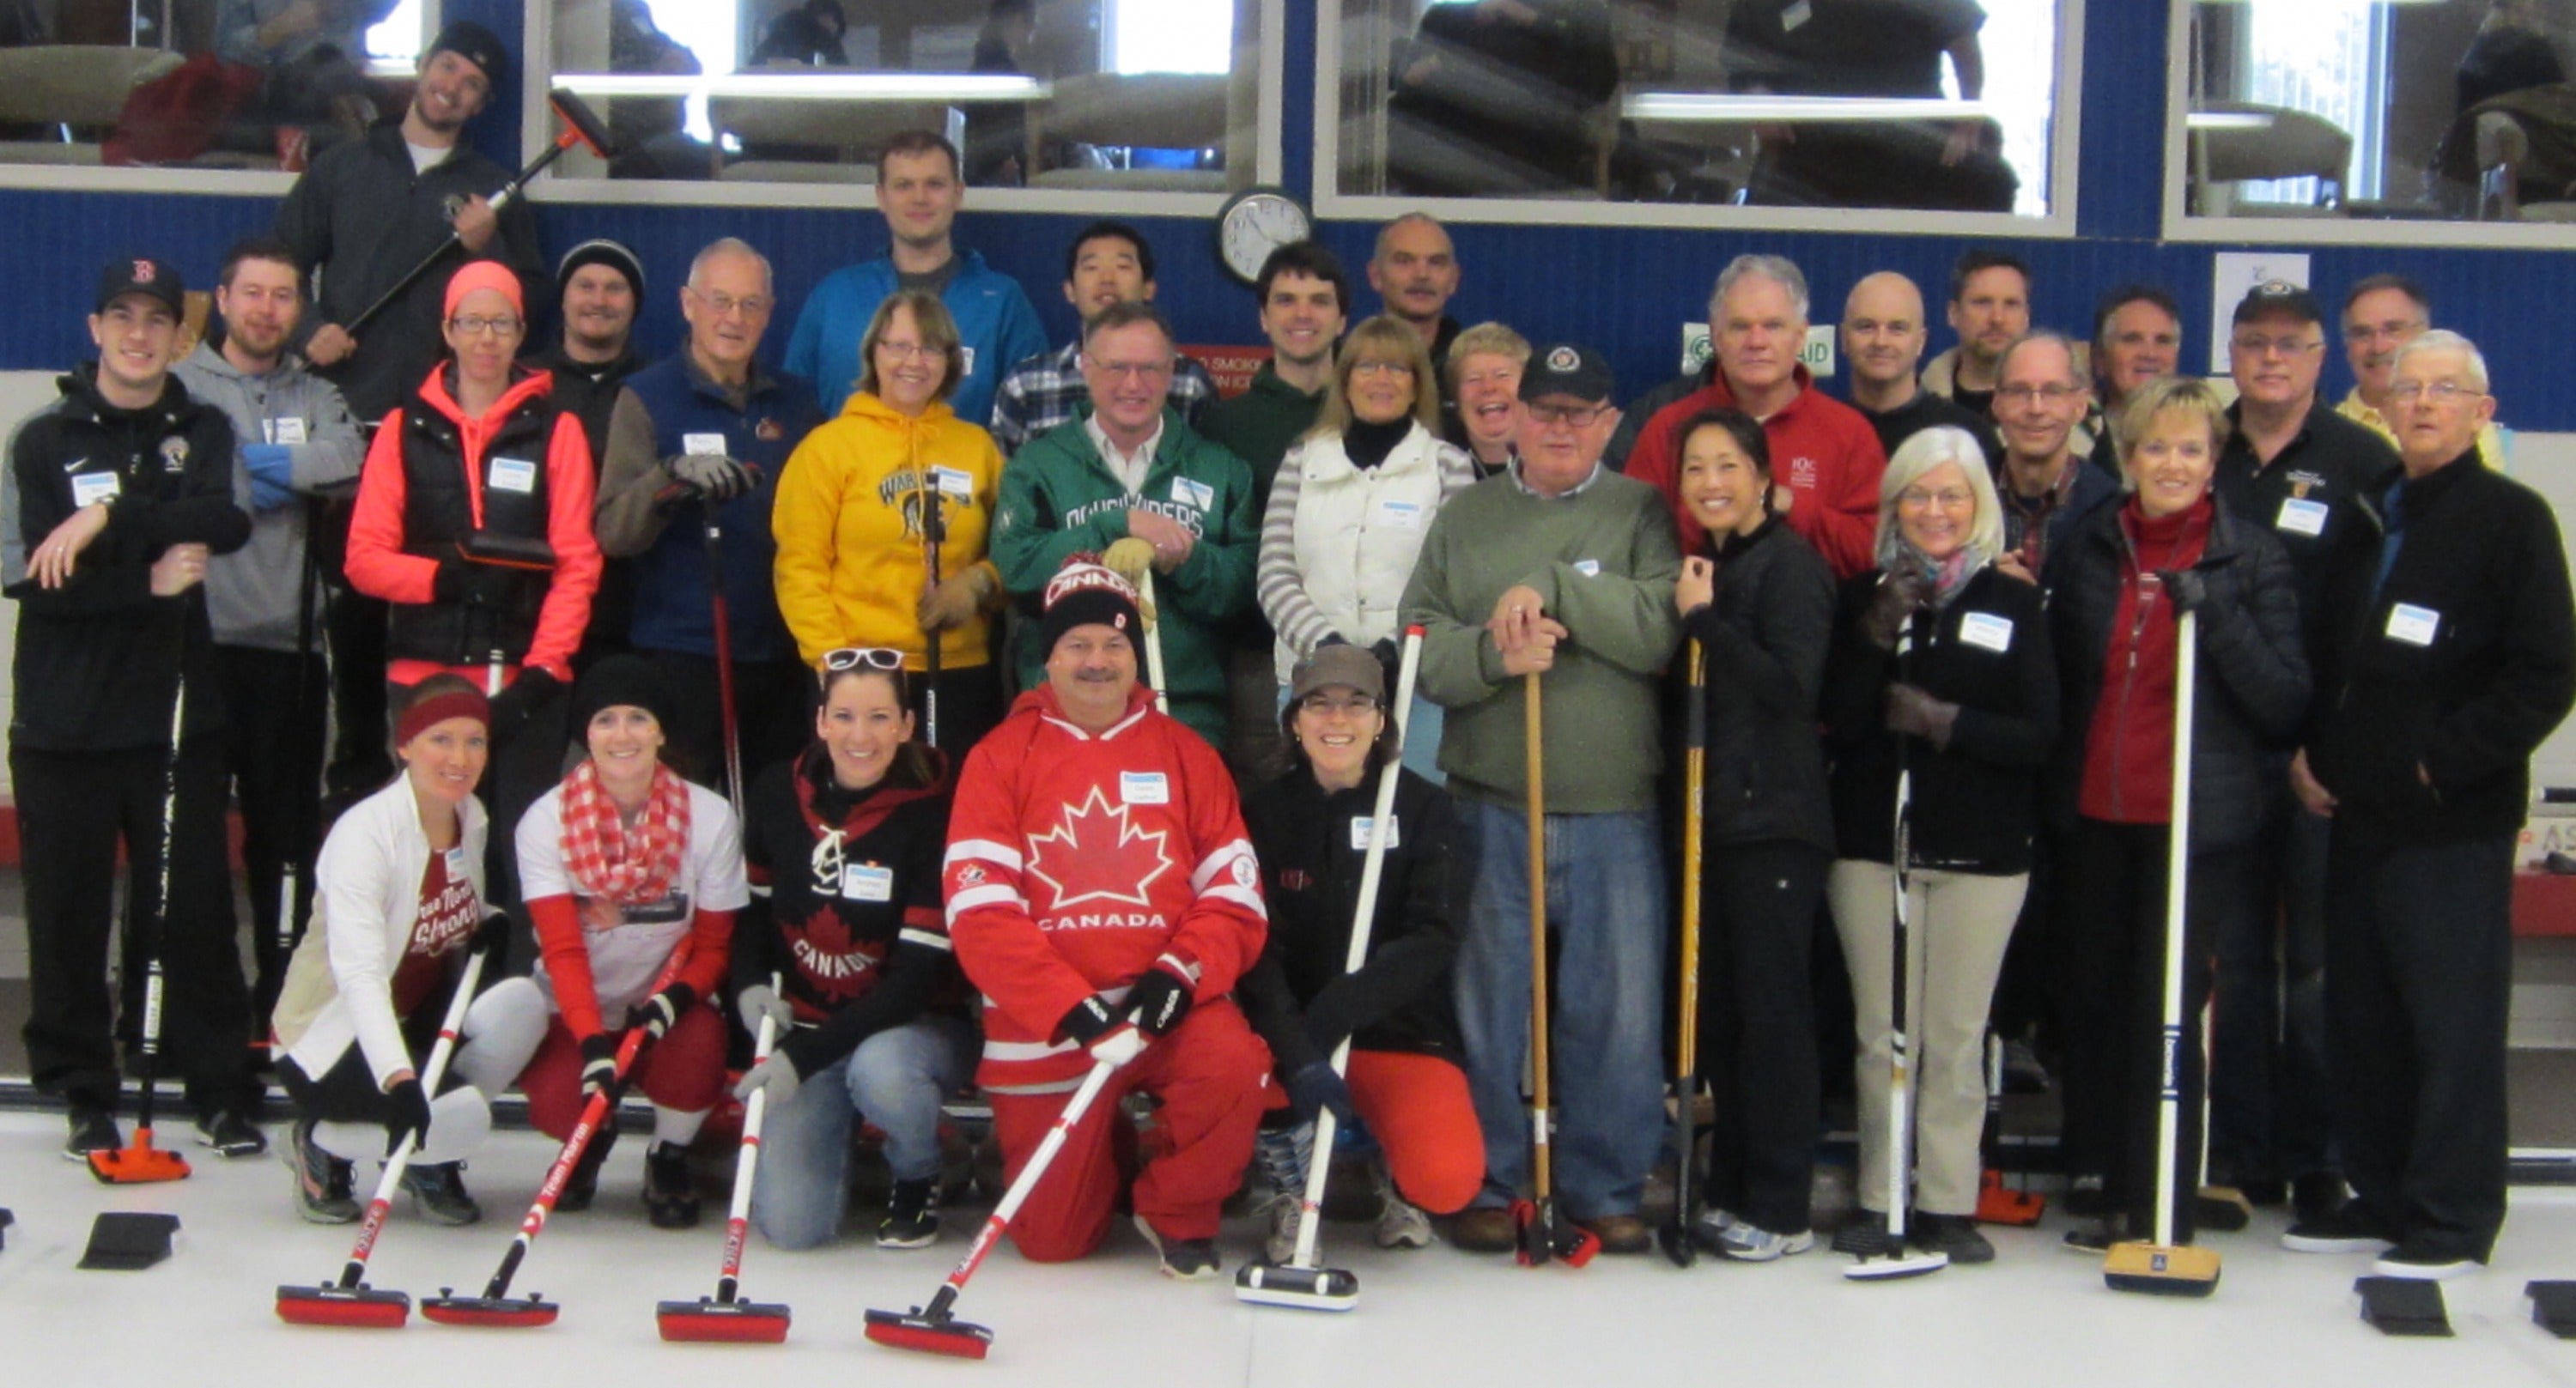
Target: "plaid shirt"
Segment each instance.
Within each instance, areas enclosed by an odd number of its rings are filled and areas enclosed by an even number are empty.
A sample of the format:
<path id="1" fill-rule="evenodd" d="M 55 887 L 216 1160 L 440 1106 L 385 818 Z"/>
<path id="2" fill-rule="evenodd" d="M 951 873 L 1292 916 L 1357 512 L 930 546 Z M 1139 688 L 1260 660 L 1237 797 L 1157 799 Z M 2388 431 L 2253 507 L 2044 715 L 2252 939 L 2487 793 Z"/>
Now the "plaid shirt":
<path id="1" fill-rule="evenodd" d="M 1013 455 L 1029 440 L 1074 420 L 1088 400 L 1087 386 L 1077 365 L 1081 347 L 1079 339 L 1056 352 L 1024 360 L 1007 372 L 996 392 L 990 432 L 1005 457 Z M 1186 354 L 1180 354 L 1169 392 L 1168 402 L 1195 430 L 1206 407 L 1217 399 L 1217 388 L 1207 369 Z"/>

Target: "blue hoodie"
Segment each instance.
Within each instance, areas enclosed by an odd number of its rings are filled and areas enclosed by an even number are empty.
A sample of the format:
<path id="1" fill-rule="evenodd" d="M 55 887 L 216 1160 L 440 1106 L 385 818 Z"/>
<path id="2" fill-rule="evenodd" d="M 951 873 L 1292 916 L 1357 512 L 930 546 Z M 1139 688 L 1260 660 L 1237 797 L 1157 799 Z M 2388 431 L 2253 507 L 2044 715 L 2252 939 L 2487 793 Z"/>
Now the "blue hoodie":
<path id="1" fill-rule="evenodd" d="M 957 268 L 941 296 L 956 324 L 967 357 L 966 372 L 947 401 L 960 419 L 980 424 L 990 418 L 999 379 L 1015 364 L 1049 349 L 1038 315 L 1019 284 L 1008 275 L 989 269 L 978 252 L 958 251 Z M 813 383 L 826 418 L 835 417 L 854 388 L 860 369 L 858 345 L 876 308 L 899 287 L 892 259 L 882 257 L 832 272 L 807 297 L 787 347 L 783 370 Z"/>

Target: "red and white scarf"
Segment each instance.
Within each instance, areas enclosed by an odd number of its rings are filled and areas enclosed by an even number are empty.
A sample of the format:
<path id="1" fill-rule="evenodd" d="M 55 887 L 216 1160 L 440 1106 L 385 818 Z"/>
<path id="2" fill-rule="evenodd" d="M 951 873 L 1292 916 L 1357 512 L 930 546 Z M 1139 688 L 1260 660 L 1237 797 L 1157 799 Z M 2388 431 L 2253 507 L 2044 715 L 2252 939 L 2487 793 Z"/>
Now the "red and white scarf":
<path id="1" fill-rule="evenodd" d="M 645 806 L 630 830 L 600 780 L 595 762 L 585 759 L 566 779 L 562 787 L 560 848 L 566 868 L 575 882 L 591 895 L 630 907 L 663 900 L 676 878 L 691 834 L 687 783 L 666 766 L 656 765 Z"/>

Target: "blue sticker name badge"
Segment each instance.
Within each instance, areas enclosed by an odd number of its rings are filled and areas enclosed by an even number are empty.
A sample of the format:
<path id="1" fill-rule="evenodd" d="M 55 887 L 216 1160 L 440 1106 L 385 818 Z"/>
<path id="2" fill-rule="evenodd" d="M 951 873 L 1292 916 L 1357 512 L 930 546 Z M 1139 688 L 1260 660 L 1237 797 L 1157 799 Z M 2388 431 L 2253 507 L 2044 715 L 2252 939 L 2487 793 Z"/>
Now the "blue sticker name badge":
<path id="1" fill-rule="evenodd" d="M 522 494 L 534 493 L 537 476 L 536 464 L 530 460 L 506 457 L 494 457 L 489 466 L 488 485 L 494 489 Z"/>
<path id="2" fill-rule="evenodd" d="M 1367 852 L 1374 821 L 1372 816 L 1361 815 L 1351 818 L 1351 846 L 1354 851 Z M 1387 823 L 1385 844 L 1388 851 L 1400 847 L 1400 818 L 1391 817 Z"/>
<path id="3" fill-rule="evenodd" d="M 840 894 L 847 900 L 881 903 L 888 902 L 892 899 L 894 877 L 891 867 L 874 864 L 847 864 L 844 868 Z"/>
<path id="4" fill-rule="evenodd" d="M 1121 802 L 1127 805 L 1164 805 L 1169 803 L 1168 781 L 1165 773 L 1126 771 L 1120 775 Z"/>
<path id="5" fill-rule="evenodd" d="M 1971 612 L 1963 614 L 1959 630 L 1960 640 L 1965 644 L 1997 653 L 2008 652 L 2011 643 L 2015 624 L 2009 619 L 1987 613 Z"/>
<path id="6" fill-rule="evenodd" d="M 973 477 L 965 470 L 942 466 L 933 468 L 936 490 L 944 495 L 964 499 L 971 499 L 973 492 Z"/>
<path id="7" fill-rule="evenodd" d="M 2275 529 L 2282 532 L 2314 538 L 2322 535 L 2329 517 L 2329 508 L 2325 503 L 2293 497 L 2284 499 L 2275 521 Z"/>
<path id="8" fill-rule="evenodd" d="M 113 470 L 74 474 L 70 479 L 76 509 L 118 497 L 121 492 L 121 478 Z"/>
<path id="9" fill-rule="evenodd" d="M 2429 647 L 2434 641 L 2441 615 L 2436 610 L 2399 602 L 2392 607 L 2385 630 L 2388 639 L 2420 647 Z"/>
<path id="10" fill-rule="evenodd" d="M 1175 477 L 1171 490 L 1171 500 L 1188 505 L 1202 512 L 1213 510 L 1215 502 L 1215 489 L 1210 484 L 1185 477 Z"/>

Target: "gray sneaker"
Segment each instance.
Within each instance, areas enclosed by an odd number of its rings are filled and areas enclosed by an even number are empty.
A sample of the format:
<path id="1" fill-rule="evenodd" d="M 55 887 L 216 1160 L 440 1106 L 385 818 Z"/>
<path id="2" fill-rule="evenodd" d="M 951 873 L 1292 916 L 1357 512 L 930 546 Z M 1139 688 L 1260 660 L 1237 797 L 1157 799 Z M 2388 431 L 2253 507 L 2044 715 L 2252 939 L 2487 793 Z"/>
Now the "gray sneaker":
<path id="1" fill-rule="evenodd" d="M 443 1225 L 462 1226 L 478 1223 L 482 1212 L 461 1181 L 462 1162 L 427 1164 L 414 1162 L 406 1166 L 401 1181 L 402 1187 L 413 1196 L 416 1208 L 424 1218 Z"/>
<path id="2" fill-rule="evenodd" d="M 1426 1212 L 1401 1198 L 1382 1159 L 1370 1165 L 1371 1183 L 1379 1202 L 1373 1235 L 1376 1246 L 1386 1249 L 1430 1247 L 1435 1238 Z"/>
<path id="3" fill-rule="evenodd" d="M 363 1211 L 353 1194 L 353 1164 L 328 1152 L 313 1141 L 313 1119 L 298 1119 L 291 1125 L 283 1156 L 289 1169 L 297 1214 L 306 1222 L 329 1225 L 356 1222 Z"/>

